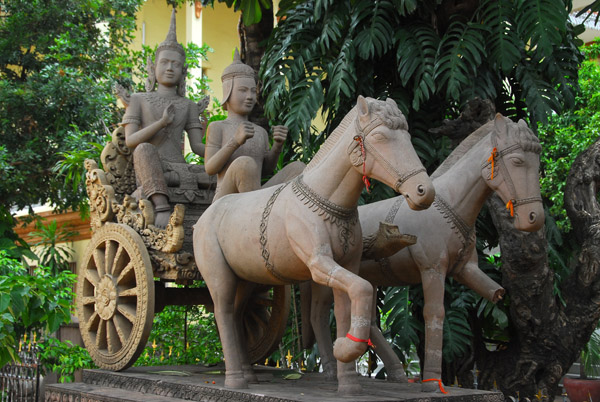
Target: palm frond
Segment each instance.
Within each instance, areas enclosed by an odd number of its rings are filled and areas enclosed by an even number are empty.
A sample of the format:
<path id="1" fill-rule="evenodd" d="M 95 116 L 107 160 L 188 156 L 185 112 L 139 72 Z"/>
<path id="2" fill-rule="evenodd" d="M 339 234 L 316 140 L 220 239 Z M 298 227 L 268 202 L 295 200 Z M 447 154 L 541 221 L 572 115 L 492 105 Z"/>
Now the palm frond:
<path id="1" fill-rule="evenodd" d="M 438 82 L 439 87 L 446 87 L 446 97 L 451 99 L 458 100 L 460 99 L 462 88 L 470 85 L 476 70 L 482 63 L 482 59 L 485 53 L 484 44 L 484 37 L 482 33 L 484 29 L 483 25 L 470 23 L 466 24 L 456 20 L 450 26 L 445 36 L 441 41 L 439 45 L 435 67 L 434 77 Z"/>
<path id="2" fill-rule="evenodd" d="M 486 45 L 488 57 L 488 63 L 494 68 L 499 68 L 506 75 L 517 65 L 521 58 L 521 51 L 524 47 L 524 43 L 519 37 L 513 27 L 515 26 L 514 15 L 515 11 L 510 0 L 487 0 L 481 6 L 481 17 L 484 25 L 488 27 L 490 31 Z"/>
<path id="3" fill-rule="evenodd" d="M 534 49 L 543 56 L 548 56 L 552 54 L 553 46 L 561 43 L 562 37 L 565 32 L 568 15 L 566 8 L 562 1 L 548 0 L 519 0 L 517 4 L 517 11 L 515 15 L 516 26 L 523 42 L 528 44 L 529 49 Z"/>

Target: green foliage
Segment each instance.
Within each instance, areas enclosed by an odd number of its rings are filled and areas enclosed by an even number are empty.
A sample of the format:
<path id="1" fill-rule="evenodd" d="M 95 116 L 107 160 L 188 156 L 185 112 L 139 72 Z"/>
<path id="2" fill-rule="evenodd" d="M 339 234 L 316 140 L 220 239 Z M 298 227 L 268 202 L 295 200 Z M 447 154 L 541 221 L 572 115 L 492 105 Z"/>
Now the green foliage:
<path id="1" fill-rule="evenodd" d="M 39 355 L 42 366 L 46 371 L 53 372 L 58 375 L 58 381 L 62 383 L 71 382 L 75 380 L 74 374 L 77 370 L 93 368 L 97 368 L 86 349 L 78 345 L 74 345 L 69 341 L 63 342 L 55 338 L 47 338 L 38 344 L 39 348 Z"/>
<path id="2" fill-rule="evenodd" d="M 213 314 L 206 312 L 204 306 L 166 306 L 163 311 L 155 315 L 152 331 L 149 338 L 148 345 L 135 364 L 137 366 L 191 364 L 201 364 L 208 365 L 215 364 L 223 360 L 222 350 Z"/>
<path id="3" fill-rule="evenodd" d="M 40 330 L 51 333 L 57 330 L 61 324 L 70 321 L 70 309 L 73 297 L 71 288 L 75 280 L 75 275 L 64 271 L 55 275 L 48 268 L 38 267 L 31 276 L 22 263 L 7 256 L 4 251 L 0 249 L 0 366 L 11 360 L 17 360 L 15 349 L 17 341 L 23 334 Z"/>
<path id="4" fill-rule="evenodd" d="M 226 4 L 229 8 L 233 8 L 235 12 L 241 10 L 243 23 L 247 26 L 261 22 L 263 12 L 272 8 L 272 0 L 217 0 L 217 2 Z M 214 0 L 201 0 L 203 5 L 214 5 Z M 187 0 L 174 0 L 179 3 L 183 3 Z"/>
<path id="5" fill-rule="evenodd" d="M 0 197 L 3 201 L 3 208 L 21 208 L 38 203 L 52 202 L 61 208 L 77 207 L 85 197 L 80 188 L 64 186 L 65 176 L 51 170 L 61 157 L 60 153 L 80 149 L 81 145 L 100 141 L 104 133 L 103 122 L 118 122 L 116 103 L 111 94 L 112 85 L 118 77 L 126 73 L 121 68 L 120 61 L 128 56 L 127 44 L 131 41 L 135 23 L 134 15 L 142 0 L 84 0 L 51 0 L 47 1 L 5 0 L 2 4 L 3 17 L 0 26 L 0 141 L 2 166 L 7 169 L 0 170 Z"/>
<path id="6" fill-rule="evenodd" d="M 77 233 L 65 227 L 58 227 L 56 219 L 46 225 L 42 224 L 40 220 L 36 222 L 36 231 L 31 232 L 29 236 L 41 238 L 32 246 L 37 250 L 38 261 L 39 265 L 49 268 L 53 274 L 57 274 L 62 271 L 69 270 L 69 263 L 73 256 L 73 252 L 68 244 Z"/>
<path id="7" fill-rule="evenodd" d="M 563 197 L 566 180 L 571 166 L 576 156 L 586 149 L 597 139 L 600 132 L 600 67 L 595 59 L 587 59 L 581 65 L 579 75 L 579 84 L 581 91 L 576 98 L 576 109 L 554 115 L 549 119 L 549 123 L 540 127 L 538 134 L 544 151 L 541 156 L 541 193 L 550 203 L 549 211 L 556 221 L 556 225 L 562 232 L 569 232 L 571 227 L 564 208 Z M 589 57 L 597 57 L 598 42 L 594 42 L 588 50 L 584 48 Z"/>
<path id="8" fill-rule="evenodd" d="M 428 129 L 438 126 L 443 119 L 455 117 L 460 107 L 475 96 L 494 99 L 497 111 L 514 118 L 528 118 L 532 123 L 543 122 L 553 113 L 572 106 L 577 88 L 577 68 L 581 58 L 576 37 L 582 27 L 573 27 L 567 18 L 568 2 L 544 0 L 531 1 L 492 0 L 482 1 L 476 9 L 453 9 L 433 0 L 419 2 L 392 0 L 327 1 L 323 0 L 281 0 L 278 15 L 280 21 L 269 42 L 261 66 L 261 77 L 264 83 L 265 111 L 270 118 L 288 126 L 295 147 L 303 147 L 302 160 L 309 160 L 313 151 L 323 140 L 311 127 L 310 123 L 320 111 L 326 120 L 325 137 L 335 127 L 354 104 L 358 95 L 380 98 L 392 97 L 407 116 L 413 137 L 429 138 Z"/>

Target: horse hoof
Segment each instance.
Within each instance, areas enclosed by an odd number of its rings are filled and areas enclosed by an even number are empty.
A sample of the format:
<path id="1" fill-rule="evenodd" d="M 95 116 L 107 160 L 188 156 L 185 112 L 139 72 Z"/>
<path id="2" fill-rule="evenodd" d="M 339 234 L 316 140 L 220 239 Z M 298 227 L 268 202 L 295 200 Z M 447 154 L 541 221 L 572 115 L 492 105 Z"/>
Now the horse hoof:
<path id="1" fill-rule="evenodd" d="M 340 384 L 338 386 L 338 393 L 341 395 L 347 396 L 354 395 L 358 395 L 362 394 L 362 389 L 361 385 L 355 382 L 356 383 Z"/>
<path id="2" fill-rule="evenodd" d="M 241 373 L 237 373 L 235 374 L 226 374 L 224 385 L 226 388 L 239 389 L 247 389 L 248 387 L 248 382 Z"/>
<path id="3" fill-rule="evenodd" d="M 341 362 L 346 363 L 352 362 L 365 353 L 367 347 L 367 343 L 356 342 L 344 337 L 336 340 L 334 344 L 334 348 L 333 352 L 336 359 Z"/>
<path id="4" fill-rule="evenodd" d="M 438 382 L 432 381 L 430 382 L 422 382 L 421 385 L 421 392 L 432 393 L 437 393 L 441 392 L 439 386 Z"/>
<path id="5" fill-rule="evenodd" d="M 250 384 L 255 384 L 259 383 L 259 382 L 258 378 L 254 372 L 244 372 L 244 379 Z"/>
<path id="6" fill-rule="evenodd" d="M 387 370 L 387 379 L 389 382 L 402 383 L 408 383 L 408 379 L 406 375 L 402 366 L 395 366 L 388 369 Z"/>

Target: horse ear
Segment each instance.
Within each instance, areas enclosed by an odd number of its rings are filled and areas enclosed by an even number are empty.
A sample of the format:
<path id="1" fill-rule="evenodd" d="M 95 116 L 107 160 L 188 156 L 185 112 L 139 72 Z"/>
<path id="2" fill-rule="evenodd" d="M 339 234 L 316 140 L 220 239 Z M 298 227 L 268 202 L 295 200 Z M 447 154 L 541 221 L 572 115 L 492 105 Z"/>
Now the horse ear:
<path id="1" fill-rule="evenodd" d="M 497 113 L 494 120 L 495 129 L 498 134 L 507 132 L 507 120 L 502 114 L 498 113 Z"/>
<path id="2" fill-rule="evenodd" d="M 518 122 L 518 126 L 524 129 L 529 129 L 529 127 L 527 123 L 522 119 L 521 118 Z"/>
<path id="3" fill-rule="evenodd" d="M 361 117 L 367 116 L 369 113 L 369 109 L 368 104 L 365 98 L 361 95 L 359 95 L 357 101 L 357 105 L 360 118 Z"/>

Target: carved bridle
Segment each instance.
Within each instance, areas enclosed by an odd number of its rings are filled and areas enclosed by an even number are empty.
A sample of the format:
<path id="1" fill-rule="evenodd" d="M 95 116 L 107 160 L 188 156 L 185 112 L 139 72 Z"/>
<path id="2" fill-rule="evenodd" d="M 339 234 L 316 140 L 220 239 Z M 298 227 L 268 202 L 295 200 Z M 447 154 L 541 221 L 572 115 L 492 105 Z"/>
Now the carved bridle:
<path id="1" fill-rule="evenodd" d="M 490 156 L 486 162 L 482 165 L 482 169 L 485 169 L 491 165 L 491 176 L 489 180 L 493 180 L 494 176 L 494 168 L 496 163 L 507 186 L 509 194 L 509 200 L 506 205 L 506 208 L 509 209 L 511 216 L 514 216 L 514 208 L 517 206 L 535 202 L 542 202 L 542 197 L 537 197 L 517 198 L 517 194 L 516 189 L 505 163 L 503 157 L 519 148 L 522 149 L 521 145 L 517 143 L 509 146 L 499 151 L 496 132 L 494 131 L 491 135 L 491 140 L 493 148 Z"/>
<path id="2" fill-rule="evenodd" d="M 382 120 L 378 118 L 375 118 L 367 124 L 365 128 L 361 128 L 358 116 L 355 122 L 355 128 L 357 133 L 354 137 L 354 140 L 358 142 L 361 148 L 361 152 L 363 171 L 363 180 L 368 193 L 370 184 L 366 174 L 366 161 L 367 151 L 373 156 L 376 161 L 380 163 L 387 172 L 393 177 L 399 177 L 394 187 L 394 188 L 399 194 L 401 185 L 412 177 L 422 172 L 426 171 L 424 167 L 419 168 L 406 173 L 407 174 L 402 174 L 386 159 L 378 152 L 376 148 L 367 141 L 367 136 L 377 127 L 384 124 Z"/>

